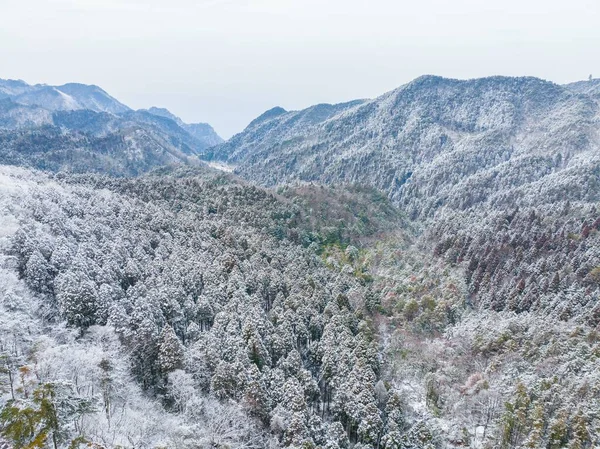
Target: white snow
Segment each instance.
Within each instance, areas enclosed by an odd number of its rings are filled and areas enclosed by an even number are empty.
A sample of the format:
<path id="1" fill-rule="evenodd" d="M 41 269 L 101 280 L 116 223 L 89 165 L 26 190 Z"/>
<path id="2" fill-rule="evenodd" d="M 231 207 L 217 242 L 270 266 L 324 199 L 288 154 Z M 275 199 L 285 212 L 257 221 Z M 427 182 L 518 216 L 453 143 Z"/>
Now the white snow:
<path id="1" fill-rule="evenodd" d="M 214 169 L 216 169 L 225 172 L 230 173 L 234 172 L 234 171 L 236 167 L 235 165 L 227 164 L 222 162 L 214 161 L 204 161 L 205 164 Z"/>

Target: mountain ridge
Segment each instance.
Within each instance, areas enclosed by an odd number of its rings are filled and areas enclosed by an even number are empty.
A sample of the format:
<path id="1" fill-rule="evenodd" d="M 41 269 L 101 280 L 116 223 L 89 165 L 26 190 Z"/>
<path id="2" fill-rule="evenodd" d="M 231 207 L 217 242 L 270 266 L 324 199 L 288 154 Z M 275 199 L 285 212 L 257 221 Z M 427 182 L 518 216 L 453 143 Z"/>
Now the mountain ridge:
<path id="1" fill-rule="evenodd" d="M 43 84 L 30 85 L 22 80 L 0 80 L 0 93 L 12 99 L 18 103 L 30 105 L 37 105 L 53 111 L 60 110 L 70 110 L 87 109 L 99 112 L 121 113 L 131 109 L 120 102 L 98 86 L 78 83 L 68 83 L 58 86 Z"/>
<path id="2" fill-rule="evenodd" d="M 266 186 L 289 182 L 343 182 L 368 184 L 385 192 L 399 204 L 407 205 L 411 197 L 424 188 L 431 194 L 442 194 L 441 189 L 453 189 L 461 178 L 477 176 L 509 160 L 515 165 L 533 163 L 534 155 L 541 156 L 536 169 L 541 176 L 545 158 L 564 158 L 562 164 L 566 165 L 576 154 L 585 153 L 593 157 L 597 144 L 599 104 L 593 96 L 577 94 L 563 86 L 533 77 L 491 77 L 468 80 L 457 80 L 425 75 L 378 97 L 342 109 L 320 121 L 303 121 L 297 127 L 288 124 L 310 114 L 314 107 L 297 112 L 279 112 L 276 116 L 257 122 L 225 143 L 212 148 L 205 157 L 236 165 L 236 174 Z M 436 186 L 418 186 L 427 181 L 421 176 L 434 170 L 456 173 Z M 438 198 L 443 204 L 447 199 Z"/>
<path id="3" fill-rule="evenodd" d="M 0 155 L 0 162 L 25 165 L 45 170 L 105 171 L 113 175 L 135 175 L 165 164 L 198 164 L 197 155 L 206 149 L 222 140 L 208 124 L 196 124 L 188 125 L 172 114 L 153 114 L 144 110 L 136 111 L 121 103 L 98 86 L 78 83 L 69 83 L 58 86 L 40 84 L 32 86 L 21 80 L 0 80 L 0 141 L 5 145 Z M 89 168 L 85 164 L 85 159 L 89 160 Z"/>
<path id="4" fill-rule="evenodd" d="M 215 131 L 210 124 L 202 122 L 198 123 L 186 123 L 180 118 L 165 108 L 152 107 L 141 111 L 146 111 L 151 114 L 168 118 L 174 121 L 182 128 L 188 132 L 192 136 L 206 143 L 207 146 L 210 147 L 225 142 Z"/>

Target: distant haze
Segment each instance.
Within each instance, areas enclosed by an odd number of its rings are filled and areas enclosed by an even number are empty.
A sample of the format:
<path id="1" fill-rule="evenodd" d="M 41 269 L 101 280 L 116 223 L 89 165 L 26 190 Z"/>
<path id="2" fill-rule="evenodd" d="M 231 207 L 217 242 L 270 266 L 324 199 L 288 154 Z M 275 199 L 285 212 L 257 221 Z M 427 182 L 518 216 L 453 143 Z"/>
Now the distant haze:
<path id="1" fill-rule="evenodd" d="M 187 122 L 208 122 L 225 138 L 243 129 L 251 120 L 274 105 L 296 110 L 320 102 L 338 102 L 376 96 L 425 73 L 449 77 L 470 78 L 491 75 L 531 75 L 563 83 L 600 75 L 600 2 L 593 0 L 507 0 L 495 3 L 478 0 L 429 0 L 417 1 L 379 0 L 63 0 L 0 0 L 0 78 L 22 79 L 30 83 L 60 84 L 72 81 L 98 85 L 132 108 L 166 107 Z"/>

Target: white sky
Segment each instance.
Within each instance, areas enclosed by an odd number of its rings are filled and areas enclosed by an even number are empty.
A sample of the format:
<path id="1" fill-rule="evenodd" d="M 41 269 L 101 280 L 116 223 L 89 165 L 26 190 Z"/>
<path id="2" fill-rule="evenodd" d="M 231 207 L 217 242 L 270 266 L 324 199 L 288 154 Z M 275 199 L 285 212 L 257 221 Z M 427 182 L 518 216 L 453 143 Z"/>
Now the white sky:
<path id="1" fill-rule="evenodd" d="M 0 78 L 23 79 L 30 83 L 60 84 L 72 81 L 99 85 L 132 108 L 145 108 L 153 105 L 165 107 L 189 122 L 207 121 L 225 138 L 243 129 L 254 117 L 276 105 L 295 110 L 320 102 L 337 102 L 376 96 L 424 74 L 469 78 L 492 75 L 532 75 L 562 83 L 600 75 L 600 0 L 252 0 L 0 0 Z"/>

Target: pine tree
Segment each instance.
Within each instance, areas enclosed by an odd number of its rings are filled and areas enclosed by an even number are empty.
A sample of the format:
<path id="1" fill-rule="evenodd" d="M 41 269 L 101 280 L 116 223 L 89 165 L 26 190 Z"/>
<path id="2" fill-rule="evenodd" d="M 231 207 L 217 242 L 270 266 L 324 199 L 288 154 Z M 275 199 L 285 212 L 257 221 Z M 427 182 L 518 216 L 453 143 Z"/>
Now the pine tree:
<path id="1" fill-rule="evenodd" d="M 284 435 L 284 445 L 296 448 L 304 448 L 308 449 L 314 447 L 314 442 L 311 437 L 308 422 L 308 412 L 307 407 L 301 387 L 298 381 L 291 379 L 285 383 L 285 395 L 289 402 L 289 409 L 291 413 L 290 419 Z"/>
<path id="2" fill-rule="evenodd" d="M 269 397 L 257 366 L 251 365 L 246 375 L 249 380 L 246 382 L 243 401 L 251 416 L 255 416 L 266 424 L 269 420 L 270 404 Z"/>
<path id="3" fill-rule="evenodd" d="M 569 449 L 583 449 L 589 447 L 590 439 L 590 435 L 588 427 L 588 421 L 586 417 L 580 409 L 577 413 L 573 418 L 571 423 L 572 435 L 571 439 L 569 443 Z"/>
<path id="4" fill-rule="evenodd" d="M 405 419 L 402 407 L 402 398 L 400 394 L 397 390 L 393 390 L 390 394 L 385 407 L 386 424 L 385 428 L 386 432 L 399 431 L 404 430 L 405 423 Z"/>
<path id="5" fill-rule="evenodd" d="M 519 444 L 522 438 L 523 433 L 528 427 L 528 413 L 530 405 L 530 399 L 527 389 L 523 383 L 519 382 L 517 385 L 514 400 L 505 404 L 506 409 L 502 421 L 502 447 L 508 448 L 513 447 Z"/>
<path id="6" fill-rule="evenodd" d="M 75 272 L 70 270 L 58 275 L 54 282 L 56 298 L 62 314 L 69 324 L 80 327 L 88 327 L 96 323 L 96 315 L 98 303 L 97 288 L 93 281 L 90 280 L 84 272 Z"/>
<path id="7" fill-rule="evenodd" d="M 534 405 L 533 410 L 531 421 L 531 430 L 525 446 L 529 448 L 534 449 L 541 447 L 544 434 L 545 420 L 544 412 L 544 407 L 542 403 L 538 403 Z"/>
<path id="8" fill-rule="evenodd" d="M 179 369 L 183 366 L 184 348 L 170 325 L 165 325 L 159 338 L 158 357 L 158 364 L 161 372 L 165 375 L 172 371 Z"/>
<path id="9" fill-rule="evenodd" d="M 43 293 L 47 293 L 52 291 L 53 269 L 46 259 L 39 250 L 35 250 L 27 262 L 25 269 L 25 277 L 29 286 L 35 291 Z"/>
<path id="10" fill-rule="evenodd" d="M 568 417 L 568 413 L 564 410 L 560 410 L 555 418 L 550 425 L 549 429 L 548 444 L 548 449 L 559 449 L 563 448 L 567 441 L 568 433 L 568 425 L 567 421 Z"/>
<path id="11" fill-rule="evenodd" d="M 212 394 L 219 399 L 224 399 L 228 398 L 237 399 L 244 386 L 239 380 L 239 377 L 235 365 L 224 361 L 220 361 L 211 379 L 210 388 Z"/>

